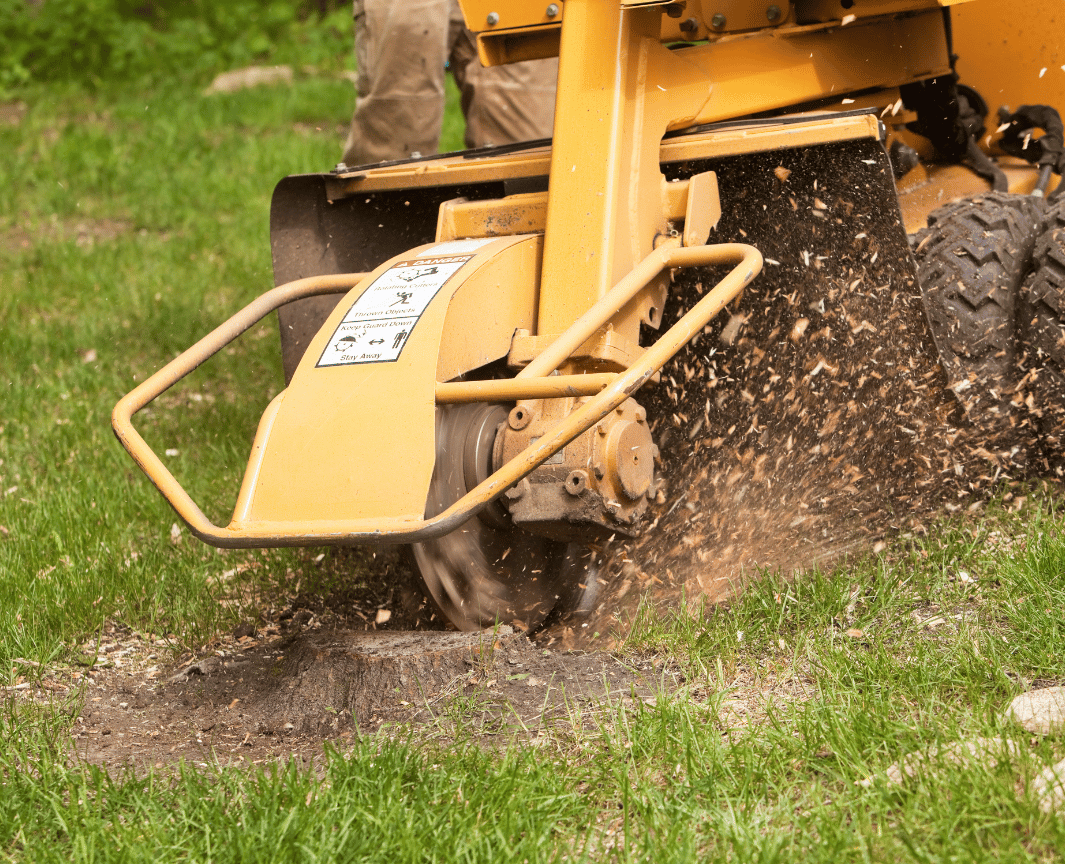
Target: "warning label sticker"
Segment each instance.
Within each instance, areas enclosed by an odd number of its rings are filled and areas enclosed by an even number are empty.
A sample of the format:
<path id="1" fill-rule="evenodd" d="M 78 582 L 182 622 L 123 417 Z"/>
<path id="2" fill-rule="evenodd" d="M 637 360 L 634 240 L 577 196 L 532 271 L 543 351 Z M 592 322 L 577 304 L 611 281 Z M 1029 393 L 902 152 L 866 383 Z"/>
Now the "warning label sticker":
<path id="1" fill-rule="evenodd" d="M 349 310 L 329 341 L 317 365 L 321 367 L 396 361 L 414 327 L 431 301 L 455 272 L 473 257 L 473 255 L 427 257 L 399 262 L 382 274 L 362 293 Z"/>

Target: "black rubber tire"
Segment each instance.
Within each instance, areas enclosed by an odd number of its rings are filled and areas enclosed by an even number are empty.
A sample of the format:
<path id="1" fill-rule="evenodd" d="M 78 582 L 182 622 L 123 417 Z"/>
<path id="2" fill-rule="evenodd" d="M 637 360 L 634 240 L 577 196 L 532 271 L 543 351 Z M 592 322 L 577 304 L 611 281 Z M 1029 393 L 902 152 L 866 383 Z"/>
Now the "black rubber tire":
<path id="1" fill-rule="evenodd" d="M 1018 331 L 1024 352 L 1023 364 L 1027 372 L 1027 405 L 1033 415 L 1047 454 L 1060 466 L 1065 453 L 1065 200 L 1060 200 L 1047 210 L 1042 232 L 1036 240 L 1029 270 L 1019 297 L 1018 316 Z"/>
<path id="2" fill-rule="evenodd" d="M 1023 410 L 1014 395 L 1022 375 L 1018 367 L 1017 300 L 1043 217 L 1043 201 L 1027 196 L 991 192 L 956 201 L 931 213 L 928 228 L 918 234 L 915 252 L 925 311 L 949 383 L 971 421 L 995 443 L 1005 445 Z"/>

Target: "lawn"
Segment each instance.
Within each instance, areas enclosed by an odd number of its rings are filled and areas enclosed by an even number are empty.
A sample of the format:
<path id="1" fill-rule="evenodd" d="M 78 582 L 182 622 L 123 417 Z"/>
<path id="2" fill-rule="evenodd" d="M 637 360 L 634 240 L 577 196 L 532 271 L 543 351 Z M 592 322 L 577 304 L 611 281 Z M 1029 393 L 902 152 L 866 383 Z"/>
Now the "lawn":
<path id="1" fill-rule="evenodd" d="M 290 861 L 1054 860 L 1065 845 L 1061 818 L 1042 811 L 1025 781 L 1065 755 L 1065 742 L 1031 735 L 1002 717 L 1011 697 L 1026 689 L 1065 682 L 1065 541 L 1054 495 L 1037 489 L 1026 498 L 997 501 L 981 515 L 943 522 L 927 537 L 898 538 L 882 553 L 790 581 L 768 576 L 733 604 L 668 614 L 644 609 L 622 651 L 684 672 L 684 687 L 594 712 L 567 733 L 486 741 L 458 726 L 447 740 L 413 727 L 331 744 L 318 772 L 292 762 L 248 769 L 170 765 L 144 774 L 88 767 L 70 757 L 69 729 L 81 706 L 78 695 L 35 708 L 5 693 L 0 719 L 0 858 L 14 860 Z M 218 593 L 220 573 L 257 563 L 268 591 L 311 571 L 319 550 L 218 553 L 176 529 L 174 515 L 113 440 L 108 417 L 116 398 L 272 283 L 267 228 L 271 188 L 285 174 L 329 169 L 337 160 L 352 99 L 350 83 L 328 74 L 299 74 L 292 86 L 209 96 L 186 84 L 85 89 L 71 85 L 30 85 L 8 99 L 0 118 L 0 449 L 0 686 L 14 686 L 29 662 L 71 665 L 108 620 L 170 643 L 175 654 L 234 624 L 239 612 Z M 167 395 L 138 422 L 152 445 L 219 519 L 231 508 L 259 413 L 282 385 L 276 329 L 268 321 Z M 884 772 L 914 751 L 926 755 L 912 778 L 893 784 Z M 993 738 L 982 759 L 951 759 L 950 743 Z M 453 121 L 445 144 L 457 147 L 462 134 Z"/>

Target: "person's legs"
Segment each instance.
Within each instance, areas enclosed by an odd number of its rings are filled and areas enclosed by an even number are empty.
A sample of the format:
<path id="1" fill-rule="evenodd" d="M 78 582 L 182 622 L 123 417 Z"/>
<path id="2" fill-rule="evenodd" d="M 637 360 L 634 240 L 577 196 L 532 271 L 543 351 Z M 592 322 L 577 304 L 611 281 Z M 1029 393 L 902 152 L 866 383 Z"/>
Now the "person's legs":
<path id="1" fill-rule="evenodd" d="M 462 106 L 467 125 L 465 141 L 467 147 L 495 146 L 552 136 L 555 93 L 558 64 L 557 58 L 523 62 L 488 68 L 482 66 L 477 56 L 473 33 L 466 28 L 456 0 L 452 0 L 449 40 L 449 64 L 462 94 Z"/>
<path id="2" fill-rule="evenodd" d="M 355 47 L 358 70 L 356 107 L 342 158 L 349 166 L 405 158 L 415 153 L 427 155 L 437 152 L 444 108 L 444 67 L 447 59 L 450 0 L 409 0 L 400 4 L 389 0 L 354 0 Z"/>

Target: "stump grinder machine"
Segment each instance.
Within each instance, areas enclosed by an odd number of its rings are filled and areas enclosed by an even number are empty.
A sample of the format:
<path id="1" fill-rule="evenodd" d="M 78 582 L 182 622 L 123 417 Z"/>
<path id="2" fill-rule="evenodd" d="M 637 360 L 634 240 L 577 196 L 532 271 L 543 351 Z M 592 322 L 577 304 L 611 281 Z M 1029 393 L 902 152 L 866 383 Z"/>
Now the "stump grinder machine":
<path id="1" fill-rule="evenodd" d="M 711 593 L 745 567 L 822 558 L 899 526 L 921 508 L 970 506 L 978 489 L 1058 464 L 1065 302 L 1064 212 L 1053 201 L 1062 158 L 1060 119 L 1043 104 L 1062 93 L 1065 65 L 1041 39 L 1065 23 L 1058 2 L 1030 0 L 462 0 L 485 64 L 560 57 L 553 139 L 284 178 L 273 192 L 271 238 L 276 286 L 121 399 L 112 421 L 121 442 L 199 539 L 220 547 L 402 544 L 409 547 L 430 599 L 454 627 L 475 630 L 502 621 L 533 629 L 551 615 L 587 612 L 609 567 L 650 587 L 665 581 Z M 131 425 L 134 414 L 273 310 L 278 310 L 286 387 L 265 407 L 230 524 L 212 523 Z"/>

